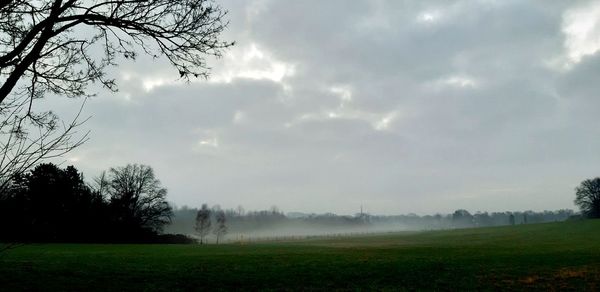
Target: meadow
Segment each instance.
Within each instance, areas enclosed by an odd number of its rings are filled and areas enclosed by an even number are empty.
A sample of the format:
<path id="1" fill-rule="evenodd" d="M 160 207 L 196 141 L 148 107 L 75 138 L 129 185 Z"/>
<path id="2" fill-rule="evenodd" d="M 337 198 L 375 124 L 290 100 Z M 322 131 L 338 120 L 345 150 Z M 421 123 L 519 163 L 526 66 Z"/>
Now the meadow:
<path id="1" fill-rule="evenodd" d="M 581 290 L 600 290 L 600 219 L 551 223 L 439 231 L 407 232 L 332 238 L 315 238 L 282 242 L 236 243 L 217 245 L 180 245 L 30 244 L 0 253 L 0 290 L 70 290 L 74 291 L 95 290 L 212 290 L 231 289 L 264 290 L 306 289 L 317 290 L 494 290 L 498 289 Z"/>

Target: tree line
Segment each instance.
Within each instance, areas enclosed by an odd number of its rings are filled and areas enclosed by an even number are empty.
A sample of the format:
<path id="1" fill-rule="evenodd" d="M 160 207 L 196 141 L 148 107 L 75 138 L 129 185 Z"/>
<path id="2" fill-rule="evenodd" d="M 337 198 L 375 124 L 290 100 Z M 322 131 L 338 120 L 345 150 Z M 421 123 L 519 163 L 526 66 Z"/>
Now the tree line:
<path id="1" fill-rule="evenodd" d="M 547 210 L 539 212 L 533 211 L 476 212 L 472 213 L 464 209 L 459 209 L 450 214 L 440 214 L 419 216 L 415 214 L 397 215 L 373 215 L 361 212 L 354 215 L 337 215 L 332 213 L 318 214 L 310 214 L 295 212 L 285 214 L 276 207 L 266 210 L 246 212 L 243 207 L 239 206 L 235 209 L 222 210 L 218 205 L 210 209 L 204 204 L 201 209 L 185 207 L 174 209 L 174 220 L 167 226 L 167 230 L 178 233 L 191 234 L 196 234 L 202 243 L 210 233 L 210 214 L 219 214 L 221 222 L 228 222 L 224 232 L 216 229 L 217 241 L 227 233 L 244 234 L 258 233 L 284 227 L 291 231 L 309 227 L 318 232 L 360 230 L 376 230 L 395 229 L 399 228 L 412 230 L 484 227 L 552 222 L 583 218 L 600 218 L 600 178 L 583 180 L 575 189 L 575 198 L 574 203 L 580 208 L 580 214 L 568 209 L 563 209 L 552 211 Z"/>
<path id="2" fill-rule="evenodd" d="M 354 215 L 284 213 L 276 207 L 260 211 L 246 211 L 241 206 L 235 209 L 221 209 L 218 205 L 210 208 L 204 203 L 200 209 L 184 207 L 174 209 L 166 200 L 167 190 L 156 177 L 152 168 L 145 165 L 133 164 L 111 168 L 89 182 L 85 181 L 83 174 L 71 165 L 63 168 L 51 163 L 44 163 L 2 182 L 6 186 L 0 193 L 0 241 L 32 242 L 194 242 L 194 239 L 181 235 L 166 235 L 161 232 L 166 228 L 166 232 L 192 235 L 198 238 L 200 243 L 206 243 L 213 237 L 218 244 L 229 233 L 239 234 L 270 231 L 285 227 L 292 232 L 309 226 L 314 231 L 322 232 L 360 230 L 410 229 L 414 230 L 460 228 L 523 224 L 562 221 L 576 217 L 596 218 L 600 216 L 600 178 L 585 180 L 576 189 L 575 203 L 582 209 L 580 214 L 566 209 L 554 211 L 494 212 L 477 212 L 473 214 L 461 208 L 450 214 L 440 214 L 420 216 L 415 214 L 401 215 L 373 215 L 361 212 Z"/>
<path id="3" fill-rule="evenodd" d="M 207 218 L 211 218 L 215 223 L 217 214 L 224 216 L 222 221 L 227 223 L 226 232 L 217 236 L 219 241 L 225 234 L 230 234 L 234 237 L 266 234 L 283 235 L 299 235 L 360 232 L 406 230 L 427 230 L 512 225 L 562 221 L 567 220 L 577 215 L 574 211 L 567 209 L 553 211 L 479 212 L 471 213 L 467 210 L 461 209 L 449 214 L 421 215 L 412 214 L 400 215 L 374 215 L 366 213 L 357 213 L 353 215 L 339 215 L 331 213 L 319 214 L 310 214 L 295 212 L 285 213 L 274 207 L 269 210 L 253 211 L 246 211 L 241 207 L 234 209 L 222 209 L 218 205 L 210 208 L 205 204 L 200 208 L 192 208 L 185 206 L 173 210 L 174 216 L 171 224 L 167 225 L 165 231 L 174 233 L 193 234 L 199 237 L 201 242 L 206 242 L 207 238 L 217 234 L 210 231 L 213 227 Z"/>
<path id="4" fill-rule="evenodd" d="M 133 164 L 112 168 L 104 172 L 90 183 L 86 183 L 82 173 L 72 166 L 61 168 L 51 162 L 38 165 L 26 173 L 14 177 L 8 181 L 7 187 L 0 195 L 0 222 L 2 230 L 0 237 L 3 241 L 38 242 L 140 242 L 161 240 L 159 234 L 163 227 L 170 222 L 173 215 L 172 209 L 166 200 L 167 191 L 156 177 L 152 168 L 145 165 Z"/>

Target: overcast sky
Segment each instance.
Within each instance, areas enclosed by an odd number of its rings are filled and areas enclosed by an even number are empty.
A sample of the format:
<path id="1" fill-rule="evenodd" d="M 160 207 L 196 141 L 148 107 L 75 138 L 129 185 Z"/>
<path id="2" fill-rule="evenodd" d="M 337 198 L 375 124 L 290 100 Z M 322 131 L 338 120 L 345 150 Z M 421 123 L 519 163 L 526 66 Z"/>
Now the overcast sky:
<path id="1" fill-rule="evenodd" d="M 177 81 L 177 73 L 164 62 L 140 59 L 135 63 L 124 62 L 114 72 L 121 89 L 116 95 L 102 91 L 88 103 L 84 113 L 93 117 L 84 127 L 91 130 L 91 141 L 65 157 L 66 164 L 74 164 L 89 178 L 112 166 L 139 163 L 151 165 L 169 192 L 168 199 L 178 205 L 219 204 L 226 208 L 265 209 L 275 205 L 284 211 L 356 213 L 362 204 L 370 213 L 386 214 L 451 212 L 459 207 L 474 211 L 535 210 L 573 208 L 574 188 L 581 180 L 600 175 L 600 52 L 600 3 L 579 1 L 252 1 L 218 0 L 229 12 L 230 27 L 222 38 L 238 42 L 223 59 L 211 60 L 212 78 L 187 84 Z M 66 120 L 78 101 L 53 98 Z"/>

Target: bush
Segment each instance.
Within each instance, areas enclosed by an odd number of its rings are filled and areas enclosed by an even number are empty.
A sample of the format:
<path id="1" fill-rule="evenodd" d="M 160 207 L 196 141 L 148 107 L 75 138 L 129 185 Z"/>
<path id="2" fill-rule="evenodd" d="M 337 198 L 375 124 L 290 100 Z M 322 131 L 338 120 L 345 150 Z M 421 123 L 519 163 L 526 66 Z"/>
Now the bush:
<path id="1" fill-rule="evenodd" d="M 199 242 L 196 239 L 186 235 L 182 234 L 159 234 L 161 235 L 157 235 L 155 244 L 156 243 L 167 244 L 195 244 Z"/>

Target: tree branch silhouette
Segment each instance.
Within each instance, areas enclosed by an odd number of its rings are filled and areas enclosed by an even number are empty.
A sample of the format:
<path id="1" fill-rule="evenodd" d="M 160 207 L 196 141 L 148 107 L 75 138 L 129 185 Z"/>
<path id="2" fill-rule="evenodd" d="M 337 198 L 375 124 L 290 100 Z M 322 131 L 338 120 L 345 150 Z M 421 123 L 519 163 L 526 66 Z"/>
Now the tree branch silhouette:
<path id="1" fill-rule="evenodd" d="M 224 19 L 227 12 L 210 0 L 41 0 L 37 1 L 17 0 L 0 0 L 0 152 L 0 193 L 6 187 L 11 177 L 26 170 L 41 160 L 64 155 L 87 140 L 88 133 L 78 136 L 76 129 L 82 123 L 77 121 L 81 113 L 81 109 L 74 120 L 61 126 L 60 119 L 51 111 L 35 112 L 33 103 L 48 94 L 64 96 L 71 98 L 94 96 L 88 92 L 88 85 L 96 83 L 113 92 L 118 90 L 115 80 L 106 74 L 107 68 L 117 66 L 120 59 L 136 59 L 139 51 L 154 58 L 165 57 L 175 70 L 175 77 L 187 80 L 193 77 L 207 77 L 210 69 L 204 59 L 208 56 L 220 57 L 225 49 L 232 46 L 232 42 L 221 41 L 219 37 L 228 24 Z"/>
<path id="2" fill-rule="evenodd" d="M 234 43 L 221 41 L 219 36 L 228 24 L 224 19 L 226 12 L 210 0 L 123 0 L 107 1 L 89 0 L 19 1 L 3 1 L 0 5 L 0 69 L 0 76 L 5 78 L 0 90 L 0 102 L 4 101 L 22 79 L 37 78 L 38 90 L 73 97 L 90 95 L 85 91 L 90 83 L 98 82 L 110 90 L 117 91 L 115 80 L 106 76 L 105 68 L 117 65 L 116 58 L 136 59 L 139 50 L 153 57 L 165 57 L 176 70 L 180 78 L 187 80 L 191 77 L 207 77 L 210 69 L 204 59 L 208 55 L 220 57 L 223 51 Z M 94 49 L 100 49 L 102 54 L 90 54 Z"/>

